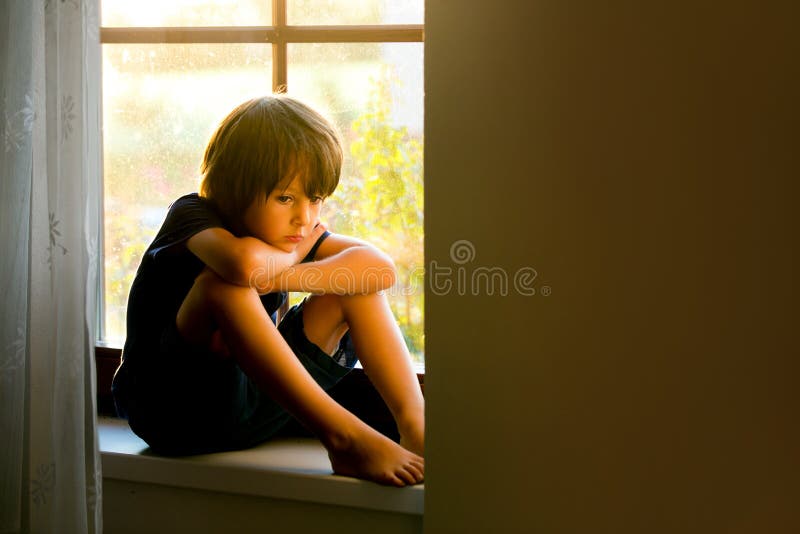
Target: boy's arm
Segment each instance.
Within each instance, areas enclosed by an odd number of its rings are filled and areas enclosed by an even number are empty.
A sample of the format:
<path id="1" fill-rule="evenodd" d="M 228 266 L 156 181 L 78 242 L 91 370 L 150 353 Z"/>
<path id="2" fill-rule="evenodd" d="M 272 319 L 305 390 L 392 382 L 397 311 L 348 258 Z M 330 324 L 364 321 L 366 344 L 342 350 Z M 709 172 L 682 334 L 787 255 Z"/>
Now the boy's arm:
<path id="1" fill-rule="evenodd" d="M 320 224 L 291 252 L 286 252 L 253 237 L 237 237 L 227 230 L 219 227 L 208 228 L 197 233 L 187 240 L 186 247 L 217 274 L 230 283 L 243 286 L 251 286 L 257 277 L 267 275 L 273 277 L 302 260 L 325 231 L 325 226 Z"/>
<path id="2" fill-rule="evenodd" d="M 340 295 L 372 293 L 390 288 L 396 281 L 396 269 L 394 263 L 390 257 L 375 247 L 361 240 L 336 234 L 330 234 L 317 250 L 314 261 L 294 265 L 271 277 L 266 275 L 254 278 L 254 286 L 260 294 L 276 291 L 297 291 L 315 294 L 331 293 Z"/>

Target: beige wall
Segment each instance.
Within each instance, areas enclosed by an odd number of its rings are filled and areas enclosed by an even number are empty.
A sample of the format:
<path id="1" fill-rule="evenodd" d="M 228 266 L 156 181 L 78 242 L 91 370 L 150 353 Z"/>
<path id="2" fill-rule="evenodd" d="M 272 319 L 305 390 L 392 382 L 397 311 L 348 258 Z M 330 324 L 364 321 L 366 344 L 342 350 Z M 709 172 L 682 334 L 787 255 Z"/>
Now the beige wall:
<path id="1" fill-rule="evenodd" d="M 425 532 L 738 532 L 800 532 L 800 443 L 798 401 L 796 253 L 798 240 L 798 57 L 798 9 L 792 1 L 693 2 L 428 0 L 426 8 L 426 260 L 454 268 L 450 246 L 461 238 L 474 244 L 475 258 L 462 266 L 468 277 L 476 267 L 501 267 L 510 275 L 524 266 L 539 271 L 533 287 L 551 286 L 551 296 L 491 295 L 426 295 L 428 433 Z"/>

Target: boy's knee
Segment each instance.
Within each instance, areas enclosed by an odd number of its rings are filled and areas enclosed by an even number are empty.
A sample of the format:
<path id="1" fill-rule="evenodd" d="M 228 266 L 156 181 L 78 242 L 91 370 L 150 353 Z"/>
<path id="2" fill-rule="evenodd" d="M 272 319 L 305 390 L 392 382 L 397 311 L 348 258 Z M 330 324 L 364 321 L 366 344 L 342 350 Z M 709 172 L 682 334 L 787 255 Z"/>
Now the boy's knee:
<path id="1" fill-rule="evenodd" d="M 238 295 L 245 296 L 255 291 L 251 288 L 237 285 L 229 282 L 207 267 L 196 277 L 192 290 L 199 292 L 203 299 L 212 302 L 227 302 L 229 299 L 234 298 Z"/>

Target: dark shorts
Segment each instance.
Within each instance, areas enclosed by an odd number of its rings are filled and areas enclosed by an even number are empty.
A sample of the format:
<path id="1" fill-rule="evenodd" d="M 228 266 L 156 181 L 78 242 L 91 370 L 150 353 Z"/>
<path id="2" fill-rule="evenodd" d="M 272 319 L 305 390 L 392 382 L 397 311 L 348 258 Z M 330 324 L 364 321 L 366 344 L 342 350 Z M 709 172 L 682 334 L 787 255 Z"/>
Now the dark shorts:
<path id="1" fill-rule="evenodd" d="M 119 411 L 126 415 L 133 431 L 148 443 L 154 452 L 173 455 L 193 454 L 247 448 L 272 437 L 293 419 L 267 392 L 261 391 L 232 359 L 222 359 L 213 353 L 190 346 L 182 338 L 175 327 L 170 327 L 162 334 L 158 358 L 151 358 L 149 362 L 131 362 L 121 367 L 115 378 L 115 398 Z M 333 358 L 310 341 L 304 334 L 301 302 L 290 309 L 277 328 L 307 371 L 324 390 L 329 390 L 353 368 L 357 359 L 346 334 Z"/>

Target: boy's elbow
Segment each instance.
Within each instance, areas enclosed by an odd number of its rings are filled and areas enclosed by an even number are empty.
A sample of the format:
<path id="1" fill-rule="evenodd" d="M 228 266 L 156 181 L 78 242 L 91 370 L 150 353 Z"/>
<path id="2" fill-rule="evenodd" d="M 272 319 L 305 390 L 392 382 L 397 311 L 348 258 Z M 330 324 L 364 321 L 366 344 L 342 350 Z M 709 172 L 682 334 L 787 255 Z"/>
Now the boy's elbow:
<path id="1" fill-rule="evenodd" d="M 254 269 L 243 262 L 237 261 L 233 261 L 221 272 L 217 273 L 226 281 L 231 284 L 242 286 L 248 286 L 252 285 L 253 278 L 258 274 L 254 273 Z"/>
<path id="2" fill-rule="evenodd" d="M 398 279 L 398 274 L 396 266 L 393 260 L 389 257 L 388 263 L 386 267 L 387 271 L 386 287 L 381 289 L 389 289 L 397 283 Z"/>
<path id="3" fill-rule="evenodd" d="M 377 291 L 388 290 L 396 284 L 398 279 L 398 274 L 396 266 L 392 258 L 380 250 L 376 250 L 378 256 L 377 267 L 378 276 L 376 278 L 376 286 L 374 289 Z"/>
<path id="4" fill-rule="evenodd" d="M 242 286 L 254 287 L 258 286 L 260 280 L 265 280 L 266 273 L 264 268 L 251 260 L 245 260 L 237 264 L 233 274 L 234 278 L 233 283 Z"/>
<path id="5" fill-rule="evenodd" d="M 228 266 L 227 271 L 223 276 L 230 282 L 237 285 L 253 287 L 259 277 L 265 277 L 267 273 L 259 255 L 252 250 L 252 247 L 242 246 L 232 256 L 231 261 Z"/>

